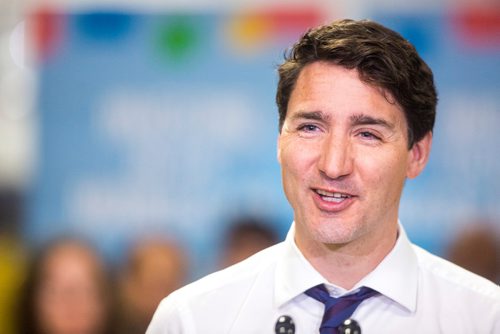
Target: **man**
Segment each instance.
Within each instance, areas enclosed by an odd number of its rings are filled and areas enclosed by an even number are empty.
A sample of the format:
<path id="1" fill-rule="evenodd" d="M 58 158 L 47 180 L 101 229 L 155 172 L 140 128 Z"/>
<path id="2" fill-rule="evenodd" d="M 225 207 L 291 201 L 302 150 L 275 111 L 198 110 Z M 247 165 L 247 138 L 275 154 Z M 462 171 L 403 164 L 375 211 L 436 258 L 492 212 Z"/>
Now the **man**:
<path id="1" fill-rule="evenodd" d="M 363 333 L 500 333 L 500 288 L 492 283 L 433 255 L 410 243 L 398 219 L 400 198 L 406 178 L 415 178 L 425 167 L 430 152 L 437 99 L 432 73 L 410 44 L 398 34 L 374 22 L 343 20 L 308 31 L 293 48 L 280 68 L 277 101 L 280 117 L 280 133 L 278 141 L 278 159 L 281 165 L 285 193 L 294 211 L 294 222 L 285 241 L 225 270 L 215 273 L 173 293 L 161 303 L 147 333 L 294 333 L 319 333 L 339 333 L 347 326 L 354 326 L 345 333 L 354 333 L 360 326 Z"/>

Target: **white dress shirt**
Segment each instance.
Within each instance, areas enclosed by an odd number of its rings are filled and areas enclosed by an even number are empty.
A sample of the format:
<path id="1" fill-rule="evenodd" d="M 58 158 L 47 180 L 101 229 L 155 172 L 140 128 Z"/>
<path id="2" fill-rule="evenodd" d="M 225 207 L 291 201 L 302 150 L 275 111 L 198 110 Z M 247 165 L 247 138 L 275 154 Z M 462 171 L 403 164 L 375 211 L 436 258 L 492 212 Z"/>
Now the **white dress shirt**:
<path id="1" fill-rule="evenodd" d="M 393 249 L 374 270 L 365 277 L 352 289 L 348 291 L 327 282 L 310 264 L 303 256 L 294 242 L 294 227 L 293 223 L 285 241 L 262 251 L 235 265 L 205 277 L 174 292 L 161 302 L 148 329 L 146 334 L 215 334 L 236 333 L 273 334 L 276 321 L 280 315 L 290 315 L 295 323 L 296 334 L 309 334 L 318 333 L 325 306 L 302 292 L 321 283 L 325 284 L 333 297 L 338 297 L 364 286 L 377 290 L 381 294 L 366 300 L 357 308 L 352 317 L 359 322 L 363 334 L 417 333 L 484 334 L 500 334 L 500 287 L 489 281 L 465 270 L 410 243 L 403 228 L 399 226 L 399 237 Z"/>

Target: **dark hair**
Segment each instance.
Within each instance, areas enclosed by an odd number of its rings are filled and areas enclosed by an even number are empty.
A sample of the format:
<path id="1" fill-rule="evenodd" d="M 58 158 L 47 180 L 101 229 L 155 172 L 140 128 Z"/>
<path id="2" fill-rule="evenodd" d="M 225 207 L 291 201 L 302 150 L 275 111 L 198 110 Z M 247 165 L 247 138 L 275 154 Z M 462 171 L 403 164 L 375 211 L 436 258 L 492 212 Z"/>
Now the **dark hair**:
<path id="1" fill-rule="evenodd" d="M 261 240 L 269 245 L 272 245 L 278 242 L 278 237 L 267 221 L 261 218 L 250 216 L 243 216 L 235 219 L 232 223 L 226 234 L 226 247 L 236 247 L 246 240 L 253 239 Z"/>
<path id="2" fill-rule="evenodd" d="M 393 100 L 403 109 L 408 125 L 408 140 L 410 148 L 425 136 L 428 132 L 432 132 L 435 120 L 437 97 L 432 71 L 425 62 L 421 59 L 413 45 L 403 38 L 400 34 L 377 23 L 367 20 L 356 21 L 352 20 L 341 20 L 307 31 L 301 38 L 285 55 L 285 62 L 278 67 L 279 79 L 276 98 L 279 111 L 279 127 L 280 133 L 287 113 L 288 101 L 301 71 L 306 65 L 318 61 L 326 61 L 350 69 L 356 69 L 359 73 L 361 80 L 373 86 L 382 88 L 389 102 Z"/>

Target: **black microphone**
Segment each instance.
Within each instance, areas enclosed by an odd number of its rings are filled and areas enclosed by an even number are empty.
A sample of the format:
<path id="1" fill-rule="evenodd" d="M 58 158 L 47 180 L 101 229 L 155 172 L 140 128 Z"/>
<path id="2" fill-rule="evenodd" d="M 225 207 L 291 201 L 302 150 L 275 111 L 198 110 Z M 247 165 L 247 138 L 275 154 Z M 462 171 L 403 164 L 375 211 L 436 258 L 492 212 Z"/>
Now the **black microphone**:
<path id="1" fill-rule="evenodd" d="M 340 334 L 361 334 L 361 328 L 358 322 L 353 319 L 347 319 L 340 325 L 338 329 Z"/>
<path id="2" fill-rule="evenodd" d="M 294 334 L 295 332 L 295 325 L 293 320 L 290 316 L 286 315 L 281 315 L 277 320 L 275 326 L 275 334 Z"/>

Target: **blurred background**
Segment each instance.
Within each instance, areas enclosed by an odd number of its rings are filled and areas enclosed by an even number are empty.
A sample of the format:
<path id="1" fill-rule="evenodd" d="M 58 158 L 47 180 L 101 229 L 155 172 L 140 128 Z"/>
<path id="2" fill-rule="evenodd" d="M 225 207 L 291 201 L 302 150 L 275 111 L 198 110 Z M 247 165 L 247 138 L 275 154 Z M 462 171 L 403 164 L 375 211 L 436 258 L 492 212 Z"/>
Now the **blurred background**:
<path id="1" fill-rule="evenodd" d="M 500 59 L 500 2 L 492 0 L 395 2 L 391 1 L 251 1 L 87 0 L 24 1 L 0 0 L 0 333 L 90 333 L 119 332 L 142 333 L 159 300 L 175 288 L 283 239 L 293 217 L 283 193 L 275 146 L 278 132 L 277 111 L 274 102 L 278 66 L 285 50 L 308 28 L 339 18 L 370 18 L 393 28 L 411 41 L 434 71 L 440 99 L 430 164 L 418 179 L 407 182 L 399 215 L 413 242 L 499 283 L 500 181 Z M 93 303 L 101 303 L 101 315 L 87 313 L 90 324 L 63 323 L 70 315 L 46 324 L 36 320 L 51 311 L 46 305 L 59 305 L 74 315 L 86 310 L 67 307 L 78 298 L 78 287 L 95 297 L 88 309 L 97 310 Z M 23 328 L 29 316 L 39 328 Z M 83 329 L 50 330 L 72 325 Z M 66 264 L 82 264 L 79 268 L 67 269 Z M 75 254 L 75 260 L 67 260 L 68 254 Z"/>

